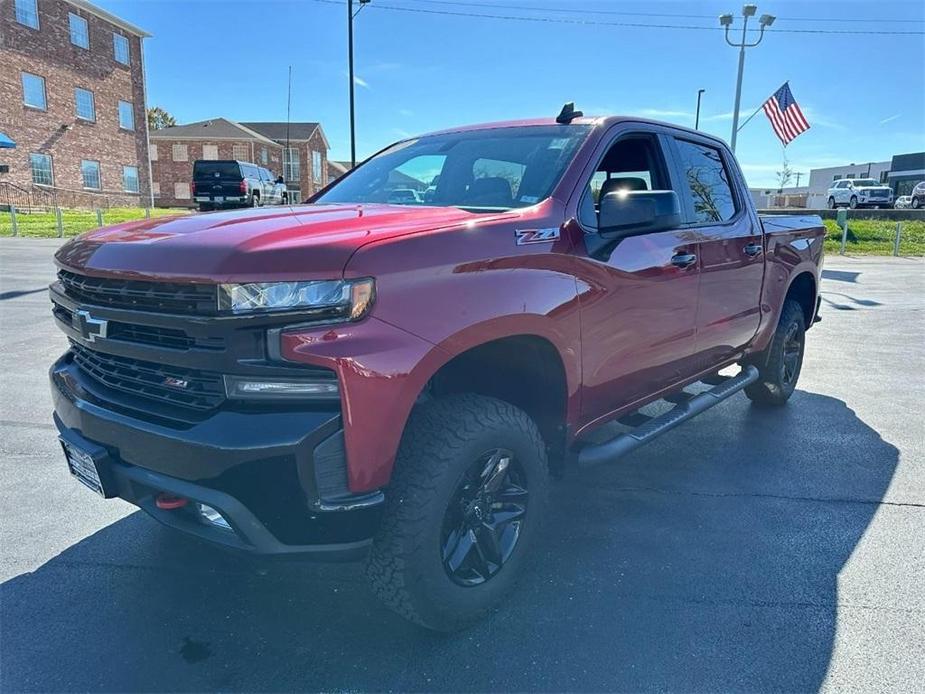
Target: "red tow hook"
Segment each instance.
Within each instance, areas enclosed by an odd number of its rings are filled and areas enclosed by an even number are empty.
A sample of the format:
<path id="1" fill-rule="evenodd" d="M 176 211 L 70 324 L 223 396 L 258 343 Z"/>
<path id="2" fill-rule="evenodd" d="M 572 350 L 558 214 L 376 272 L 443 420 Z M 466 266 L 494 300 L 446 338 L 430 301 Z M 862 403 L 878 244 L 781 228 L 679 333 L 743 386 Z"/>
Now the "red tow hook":
<path id="1" fill-rule="evenodd" d="M 188 503 L 188 499 L 161 492 L 156 496 L 156 507 L 163 510 L 173 510 L 185 507 Z"/>

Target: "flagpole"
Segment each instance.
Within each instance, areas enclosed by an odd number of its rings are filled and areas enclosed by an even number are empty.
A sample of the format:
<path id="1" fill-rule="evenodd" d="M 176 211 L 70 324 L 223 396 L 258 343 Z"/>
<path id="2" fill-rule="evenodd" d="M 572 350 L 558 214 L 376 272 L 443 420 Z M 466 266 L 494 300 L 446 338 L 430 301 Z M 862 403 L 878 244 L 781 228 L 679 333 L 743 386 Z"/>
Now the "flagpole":
<path id="1" fill-rule="evenodd" d="M 764 108 L 764 103 L 756 109 L 738 128 L 736 132 L 738 132 L 742 130 L 748 122 Z M 789 80 L 786 80 L 783 86 L 789 84 Z"/>

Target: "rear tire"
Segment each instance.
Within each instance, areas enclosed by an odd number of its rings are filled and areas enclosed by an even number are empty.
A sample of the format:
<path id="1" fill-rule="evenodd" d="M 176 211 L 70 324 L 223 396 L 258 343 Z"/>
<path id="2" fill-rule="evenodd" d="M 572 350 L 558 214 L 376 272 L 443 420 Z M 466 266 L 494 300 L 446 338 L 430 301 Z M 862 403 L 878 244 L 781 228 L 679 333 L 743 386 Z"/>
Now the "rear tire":
<path id="1" fill-rule="evenodd" d="M 199 205 L 199 211 L 202 212 L 212 211 L 213 210 L 213 206 L 211 204 L 201 203 Z"/>
<path id="2" fill-rule="evenodd" d="M 918 199 L 919 198 L 913 198 L 911 204 L 912 208 L 914 209 L 918 209 L 922 205 L 921 204 Z"/>
<path id="3" fill-rule="evenodd" d="M 251 202 L 251 207 L 256 208 L 260 206 L 260 197 L 257 195 L 252 195 Z"/>
<path id="4" fill-rule="evenodd" d="M 386 509 L 365 568 L 373 591 L 388 607 L 412 622 L 437 631 L 455 631 L 481 618 L 513 589 L 543 515 L 548 486 L 546 447 L 533 421 L 522 411 L 508 403 L 476 394 L 462 394 L 423 403 L 415 408 L 404 433 L 387 496 Z"/>
<path id="5" fill-rule="evenodd" d="M 756 364 L 759 370 L 759 380 L 745 388 L 746 395 L 756 404 L 772 406 L 779 406 L 785 404 L 795 389 L 801 370 L 805 347 L 805 318 L 801 304 L 789 298 L 784 304 L 776 331 L 769 345 Z"/>

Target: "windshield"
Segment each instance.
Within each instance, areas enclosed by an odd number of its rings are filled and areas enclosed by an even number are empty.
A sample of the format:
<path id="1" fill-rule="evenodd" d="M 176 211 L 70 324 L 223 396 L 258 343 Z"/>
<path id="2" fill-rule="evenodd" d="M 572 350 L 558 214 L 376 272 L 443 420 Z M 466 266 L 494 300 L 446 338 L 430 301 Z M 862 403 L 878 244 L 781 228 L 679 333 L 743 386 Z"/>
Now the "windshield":
<path id="1" fill-rule="evenodd" d="M 533 205 L 549 196 L 578 147 L 590 131 L 590 125 L 514 127 L 480 130 L 429 136 L 396 144 L 373 158 L 345 177 L 313 202 L 322 203 L 384 203 L 406 205 L 452 206 L 477 211 L 496 211 Z"/>
<path id="2" fill-rule="evenodd" d="M 873 179 L 855 179 L 853 182 L 854 186 L 859 187 L 863 187 L 880 186 L 880 183 Z"/>

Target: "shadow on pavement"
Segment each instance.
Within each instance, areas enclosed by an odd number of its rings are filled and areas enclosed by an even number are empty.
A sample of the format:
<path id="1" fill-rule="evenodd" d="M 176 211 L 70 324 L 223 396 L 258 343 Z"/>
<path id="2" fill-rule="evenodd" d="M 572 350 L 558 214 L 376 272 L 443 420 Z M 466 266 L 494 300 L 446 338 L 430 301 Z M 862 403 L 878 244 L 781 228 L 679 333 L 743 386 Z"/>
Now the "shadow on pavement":
<path id="1" fill-rule="evenodd" d="M 825 279 L 850 283 L 856 283 L 858 276 L 860 276 L 861 272 L 844 271 L 823 269 L 821 273 L 822 279 Z"/>
<path id="2" fill-rule="evenodd" d="M 736 397 L 613 466 L 571 475 L 554 488 L 554 505 L 532 566 L 516 593 L 495 616 L 464 633 L 448 636 L 425 633 L 380 607 L 367 590 L 358 565 L 271 564 L 267 569 L 176 536 L 138 512 L 79 542 L 32 573 L 9 580 L 2 586 L 3 690 L 469 690 L 816 690 L 823 680 L 832 652 L 835 630 L 838 574 L 867 528 L 897 465 L 897 452 L 838 399 L 798 391 L 787 408 L 763 411 Z"/>

